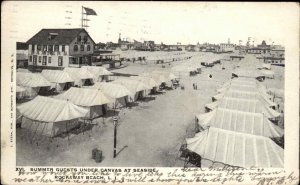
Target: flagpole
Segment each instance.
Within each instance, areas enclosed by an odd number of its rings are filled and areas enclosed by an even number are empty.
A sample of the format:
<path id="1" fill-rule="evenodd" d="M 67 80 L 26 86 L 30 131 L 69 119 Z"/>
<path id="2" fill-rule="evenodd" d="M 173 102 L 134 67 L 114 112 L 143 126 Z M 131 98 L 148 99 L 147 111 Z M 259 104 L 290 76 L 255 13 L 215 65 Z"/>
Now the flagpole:
<path id="1" fill-rule="evenodd" d="M 83 5 L 82 8 L 82 15 L 81 26 L 83 29 Z"/>

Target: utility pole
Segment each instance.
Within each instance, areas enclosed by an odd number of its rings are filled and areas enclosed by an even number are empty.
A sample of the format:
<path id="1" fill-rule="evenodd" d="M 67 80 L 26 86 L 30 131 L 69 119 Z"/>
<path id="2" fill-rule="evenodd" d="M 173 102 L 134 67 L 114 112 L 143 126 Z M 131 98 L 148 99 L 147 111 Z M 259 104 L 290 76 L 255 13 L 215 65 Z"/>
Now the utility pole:
<path id="1" fill-rule="evenodd" d="M 117 138 L 117 131 L 118 121 L 117 117 L 114 116 L 113 118 L 114 132 L 114 145 L 113 158 L 117 157 L 116 156 L 116 152 Z"/>

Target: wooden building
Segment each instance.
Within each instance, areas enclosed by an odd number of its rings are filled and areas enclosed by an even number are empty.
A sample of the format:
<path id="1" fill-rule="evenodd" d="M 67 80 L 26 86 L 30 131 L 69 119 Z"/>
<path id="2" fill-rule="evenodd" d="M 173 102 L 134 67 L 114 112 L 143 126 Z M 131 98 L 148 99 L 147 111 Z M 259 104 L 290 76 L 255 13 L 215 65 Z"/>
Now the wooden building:
<path id="1" fill-rule="evenodd" d="M 43 29 L 27 41 L 28 46 L 28 63 L 29 67 L 38 68 L 56 68 L 75 67 L 79 67 L 83 65 L 90 65 L 91 61 L 91 57 L 93 53 L 94 49 L 95 43 L 86 30 L 81 28 L 75 29 Z"/>

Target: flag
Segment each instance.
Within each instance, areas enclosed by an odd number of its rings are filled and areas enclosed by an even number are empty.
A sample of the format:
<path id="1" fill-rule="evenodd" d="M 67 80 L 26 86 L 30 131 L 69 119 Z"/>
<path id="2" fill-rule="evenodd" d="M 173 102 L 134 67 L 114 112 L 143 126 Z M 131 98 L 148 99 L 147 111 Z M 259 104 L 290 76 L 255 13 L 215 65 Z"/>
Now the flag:
<path id="1" fill-rule="evenodd" d="M 86 15 L 97 15 L 95 11 L 93 9 L 89 8 L 83 7 L 86 13 Z"/>

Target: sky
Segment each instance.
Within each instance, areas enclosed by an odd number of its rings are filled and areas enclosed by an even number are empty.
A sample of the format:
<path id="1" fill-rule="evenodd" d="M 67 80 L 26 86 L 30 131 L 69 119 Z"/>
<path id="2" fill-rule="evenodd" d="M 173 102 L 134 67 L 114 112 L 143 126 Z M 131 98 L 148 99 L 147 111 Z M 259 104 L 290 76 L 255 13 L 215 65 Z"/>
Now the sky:
<path id="1" fill-rule="evenodd" d="M 43 28 L 81 28 L 81 16 L 82 6 L 94 9 L 98 16 L 88 16 L 90 26 L 87 30 L 96 43 L 110 41 L 117 42 L 120 32 L 122 38 L 131 41 L 134 39 L 139 41 L 148 40 L 153 40 L 157 43 L 174 44 L 178 42 L 182 44 L 213 43 L 227 43 L 229 38 L 231 43 L 238 44 L 240 39 L 244 45 L 249 37 L 251 37 L 251 43 L 259 44 L 264 40 L 269 44 L 285 44 L 285 33 L 288 33 L 289 29 L 284 23 L 289 20 L 295 17 L 294 11 L 290 11 L 290 7 L 296 7 L 292 3 L 235 3 L 179 2 L 96 2 L 88 1 L 86 2 L 74 1 L 49 2 L 17 1 L 2 3 L 1 19 L 9 20 L 5 28 L 9 36 L 21 42 L 25 42 Z M 72 17 L 68 20 L 66 17 Z"/>

